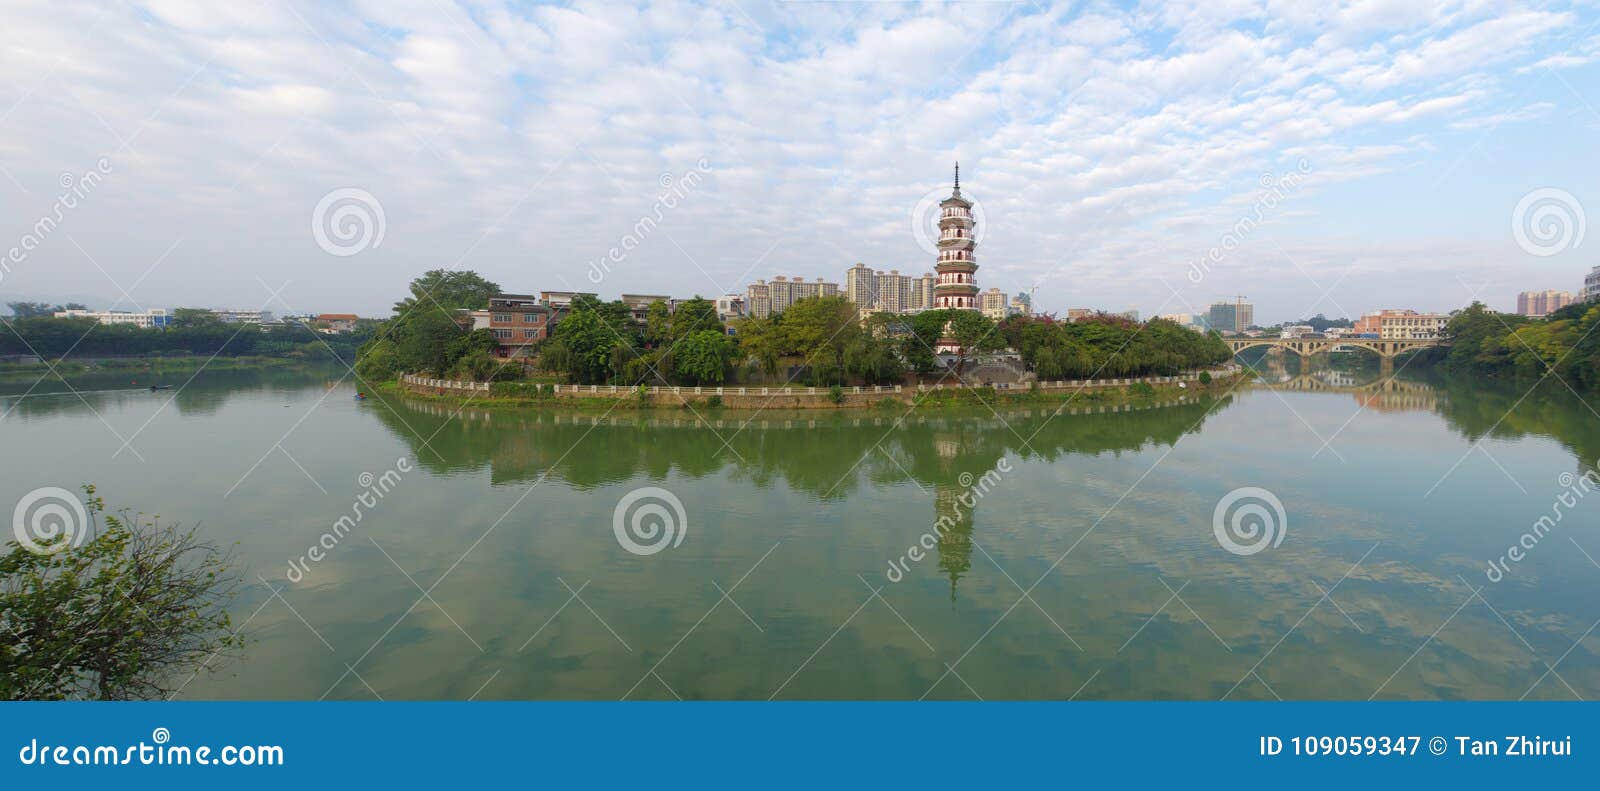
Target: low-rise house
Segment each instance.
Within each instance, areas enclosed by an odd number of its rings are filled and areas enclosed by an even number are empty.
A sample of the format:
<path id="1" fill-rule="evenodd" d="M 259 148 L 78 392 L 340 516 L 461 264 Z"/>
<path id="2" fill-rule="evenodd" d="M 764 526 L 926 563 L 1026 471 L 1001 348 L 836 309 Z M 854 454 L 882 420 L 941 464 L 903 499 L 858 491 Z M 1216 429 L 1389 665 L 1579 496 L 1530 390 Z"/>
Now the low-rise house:
<path id="1" fill-rule="evenodd" d="M 487 312 L 487 328 L 491 330 L 497 343 L 496 355 L 503 358 L 522 359 L 531 356 L 533 346 L 544 339 L 548 334 L 554 312 L 545 300 L 529 295 L 501 294 L 490 298 Z M 473 311 L 474 327 L 478 329 L 476 312 Z M 542 292 L 542 297 L 551 292 Z M 570 299 L 565 303 L 570 307 Z"/>
<path id="2" fill-rule="evenodd" d="M 714 302 L 719 320 L 728 323 L 742 318 L 746 315 L 745 308 L 745 299 L 743 295 L 735 294 L 727 294 L 716 298 Z"/>
<path id="3" fill-rule="evenodd" d="M 319 331 L 330 334 L 341 334 L 351 332 L 355 329 L 359 317 L 354 314 L 333 314 L 325 313 L 317 315 L 314 319 L 318 326 Z"/>
<path id="4" fill-rule="evenodd" d="M 656 302 L 664 302 L 670 307 L 674 305 L 671 297 L 664 295 L 648 295 L 622 294 L 619 299 L 628 307 L 633 321 L 641 324 L 645 323 L 649 306 Z"/>

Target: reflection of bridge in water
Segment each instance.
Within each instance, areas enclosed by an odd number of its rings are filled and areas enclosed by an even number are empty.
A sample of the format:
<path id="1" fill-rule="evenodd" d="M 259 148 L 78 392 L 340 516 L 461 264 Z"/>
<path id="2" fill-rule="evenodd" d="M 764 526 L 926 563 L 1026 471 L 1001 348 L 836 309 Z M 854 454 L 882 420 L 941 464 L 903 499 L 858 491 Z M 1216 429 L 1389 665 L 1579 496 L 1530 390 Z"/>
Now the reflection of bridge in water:
<path id="1" fill-rule="evenodd" d="M 1440 391 L 1429 385 L 1417 382 L 1401 380 L 1390 376 L 1362 385 L 1348 385 L 1330 382 L 1311 374 L 1302 374 L 1286 381 L 1278 382 L 1261 382 L 1256 385 L 1261 388 L 1283 391 L 1349 393 L 1364 407 L 1384 411 L 1435 410 L 1443 396 Z"/>

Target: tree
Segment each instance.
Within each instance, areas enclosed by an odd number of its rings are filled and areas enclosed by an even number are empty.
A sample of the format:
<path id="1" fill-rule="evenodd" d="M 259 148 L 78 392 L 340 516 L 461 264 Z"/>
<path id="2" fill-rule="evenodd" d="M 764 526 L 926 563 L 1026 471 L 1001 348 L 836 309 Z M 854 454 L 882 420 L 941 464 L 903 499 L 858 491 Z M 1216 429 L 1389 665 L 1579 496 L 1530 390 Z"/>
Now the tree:
<path id="1" fill-rule="evenodd" d="M 863 380 L 867 384 L 888 384 L 901 381 L 905 374 L 905 366 L 895 348 L 894 340 L 887 336 L 877 336 L 870 333 L 863 333 L 856 336 L 844 350 L 844 371 L 849 376 Z"/>
<path id="2" fill-rule="evenodd" d="M 918 373 L 930 373 L 936 370 L 937 362 L 934 352 L 937 342 L 943 335 L 949 312 L 945 310 L 930 310 L 915 314 L 912 320 L 910 335 L 901 341 L 901 351 L 909 366 Z"/>
<path id="3" fill-rule="evenodd" d="M 176 308 L 173 313 L 169 328 L 186 328 L 206 326 L 221 324 L 221 321 L 211 310 L 196 308 Z"/>
<path id="4" fill-rule="evenodd" d="M 490 329 L 477 329 L 459 334 L 446 345 L 446 355 L 450 363 L 449 378 L 460 380 L 487 381 L 503 372 L 520 373 L 520 368 L 508 369 L 505 363 L 496 359 L 495 354 L 498 344 Z"/>
<path id="5" fill-rule="evenodd" d="M 1010 317 L 997 330 L 1042 380 L 1157 374 L 1167 375 L 1228 360 L 1233 355 L 1217 333 L 1200 334 L 1166 319 L 1153 319 L 1141 326 L 1123 317 L 1103 314 L 1070 323 L 1059 323 L 1048 317 Z"/>
<path id="6" fill-rule="evenodd" d="M 460 308 L 471 310 L 481 310 L 487 307 L 489 298 L 502 292 L 500 286 L 483 278 L 475 272 L 466 270 L 455 272 L 444 269 L 429 270 L 409 283 L 409 296 L 394 305 L 394 314 L 398 317 L 405 316 L 420 306 L 436 307 L 448 311 Z"/>
<path id="7" fill-rule="evenodd" d="M 640 329 L 633 324 L 631 309 L 619 299 L 604 303 L 592 295 L 582 294 L 572 300 L 570 311 L 574 313 L 583 310 L 593 311 L 602 322 L 616 333 L 625 336 L 642 336 Z"/>
<path id="8" fill-rule="evenodd" d="M 666 301 L 658 300 L 649 305 L 646 310 L 646 325 L 644 335 L 645 342 L 652 347 L 659 347 L 670 343 L 672 339 L 672 314 Z"/>
<path id="9" fill-rule="evenodd" d="M 552 339 L 541 359 L 547 369 L 565 373 L 572 382 L 587 384 L 606 382 L 612 374 L 621 372 L 613 368 L 615 360 L 614 352 L 634 352 L 628 337 L 620 334 L 606 322 L 593 299 L 580 305 L 575 299 L 573 310 L 555 327 Z"/>
<path id="10" fill-rule="evenodd" d="M 946 314 L 945 331 L 960 347 L 957 357 L 956 373 L 958 377 L 962 374 L 967 363 L 973 357 L 986 351 L 992 351 L 1001 347 L 1003 340 L 997 333 L 994 321 L 976 311 L 951 309 L 933 312 Z"/>
<path id="11" fill-rule="evenodd" d="M 394 304 L 394 316 L 377 327 L 358 325 L 357 339 L 367 338 L 357 350 L 355 370 L 359 377 L 370 382 L 394 377 L 399 372 L 415 373 L 427 371 L 443 377 L 468 350 L 460 347 L 454 354 L 449 345 L 468 332 L 457 323 L 458 310 L 480 310 L 486 308 L 490 297 L 500 292 L 500 287 L 471 271 L 454 272 L 441 269 L 428 271 L 410 282 L 408 297 Z"/>
<path id="12" fill-rule="evenodd" d="M 14 318 L 20 319 L 52 316 L 54 312 L 65 309 L 60 306 L 53 306 L 48 303 L 38 302 L 17 301 L 7 303 Z"/>
<path id="13" fill-rule="evenodd" d="M 450 353 L 452 345 L 467 332 L 450 317 L 438 310 L 424 308 L 406 317 L 390 333 L 397 361 L 404 372 L 430 372 L 437 376 L 444 376 L 454 361 Z"/>
<path id="14" fill-rule="evenodd" d="M 784 344 L 789 352 L 800 356 L 811 369 L 813 384 L 824 384 L 836 381 L 844 374 L 844 350 L 861 330 L 857 317 L 857 307 L 843 296 L 806 298 L 796 301 L 781 314 L 779 322 Z"/>
<path id="15" fill-rule="evenodd" d="M 749 359 L 753 359 L 769 377 L 777 373 L 779 359 L 783 356 L 784 347 L 781 329 L 775 319 L 750 317 L 736 323 L 736 335 L 740 349 Z"/>
<path id="16" fill-rule="evenodd" d="M 723 331 L 724 327 L 717 313 L 715 302 L 696 296 L 679 304 L 671 315 L 671 332 L 672 340 L 677 340 L 699 331 L 708 330 Z"/>
<path id="17" fill-rule="evenodd" d="M 688 334 L 673 347 L 673 373 L 688 384 L 700 385 L 709 384 L 721 384 L 725 380 L 735 352 L 735 343 L 720 330 L 700 330 Z"/>
<path id="18" fill-rule="evenodd" d="M 118 700 L 166 697 L 195 673 L 215 669 L 217 657 L 242 649 L 243 639 L 232 631 L 226 607 L 237 587 L 230 557 L 199 537 L 195 529 L 163 525 L 156 519 L 126 513 L 107 514 L 93 487 L 87 486 L 83 528 L 91 537 L 79 547 L 70 547 L 70 534 L 29 548 L 12 540 L 0 562 L 0 700 L 84 698 Z"/>

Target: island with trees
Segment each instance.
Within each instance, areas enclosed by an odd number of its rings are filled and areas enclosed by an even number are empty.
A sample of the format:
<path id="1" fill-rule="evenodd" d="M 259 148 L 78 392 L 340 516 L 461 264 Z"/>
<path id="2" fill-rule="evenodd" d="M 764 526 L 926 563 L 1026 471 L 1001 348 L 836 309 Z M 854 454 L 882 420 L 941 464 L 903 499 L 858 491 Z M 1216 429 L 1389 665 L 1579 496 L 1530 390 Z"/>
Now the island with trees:
<path id="1" fill-rule="evenodd" d="M 1043 393 L 1033 383 L 1064 380 L 1117 380 L 1169 376 L 1215 368 L 1232 358 L 1227 347 L 1216 333 L 1202 334 L 1161 318 L 1140 322 L 1104 313 L 1068 323 L 1047 315 L 1012 315 L 998 322 L 972 310 L 933 310 L 912 314 L 862 314 L 856 305 L 838 296 L 803 298 L 772 317 L 746 317 L 723 322 L 712 301 L 698 296 L 669 305 L 661 300 L 648 306 L 641 321 L 627 304 L 579 294 L 527 360 L 498 357 L 496 340 L 490 329 L 473 329 L 470 314 L 484 309 L 501 288 L 476 273 L 435 270 L 421 276 L 357 355 L 356 373 L 368 384 L 391 383 L 406 374 L 463 382 L 493 383 L 479 400 L 536 400 L 557 384 L 604 385 L 630 395 L 645 387 L 806 387 L 837 394 L 845 388 L 943 384 L 927 401 L 960 401 L 993 397 L 995 389 L 1006 391 L 999 400 L 1064 397 L 1057 392 Z M 955 339 L 960 353 L 935 354 L 940 338 Z M 1132 394 L 1153 398 L 1148 385 Z M 1094 398 L 1111 398 L 1114 394 L 1097 391 Z"/>

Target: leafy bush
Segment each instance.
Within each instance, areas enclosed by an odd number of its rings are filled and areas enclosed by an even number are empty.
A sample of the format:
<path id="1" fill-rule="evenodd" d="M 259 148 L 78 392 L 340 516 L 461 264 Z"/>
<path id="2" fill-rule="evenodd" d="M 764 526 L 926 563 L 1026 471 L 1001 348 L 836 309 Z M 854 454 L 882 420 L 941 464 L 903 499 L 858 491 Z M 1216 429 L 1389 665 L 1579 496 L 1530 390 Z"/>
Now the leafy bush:
<path id="1" fill-rule="evenodd" d="M 79 546 L 71 546 L 68 536 L 30 547 L 18 541 L 7 542 L 0 556 L 0 622 L 11 627 L 6 640 L 0 643 L 0 699 L 162 699 L 178 691 L 194 674 L 215 669 L 214 659 L 239 653 L 245 642 L 234 630 L 227 610 L 240 582 L 233 557 L 202 538 L 196 528 L 180 528 L 134 512 L 108 513 L 93 486 L 85 486 L 84 523 L 74 525 L 89 537 Z"/>
<path id="2" fill-rule="evenodd" d="M 1212 375 L 1207 371 L 1200 371 L 1198 378 L 1199 383 L 1204 384 L 1210 384 L 1212 381 Z"/>
<path id="3" fill-rule="evenodd" d="M 842 404 L 844 400 L 844 393 L 843 389 L 840 385 L 834 384 L 829 387 L 828 394 L 829 400 L 835 404 Z"/>

